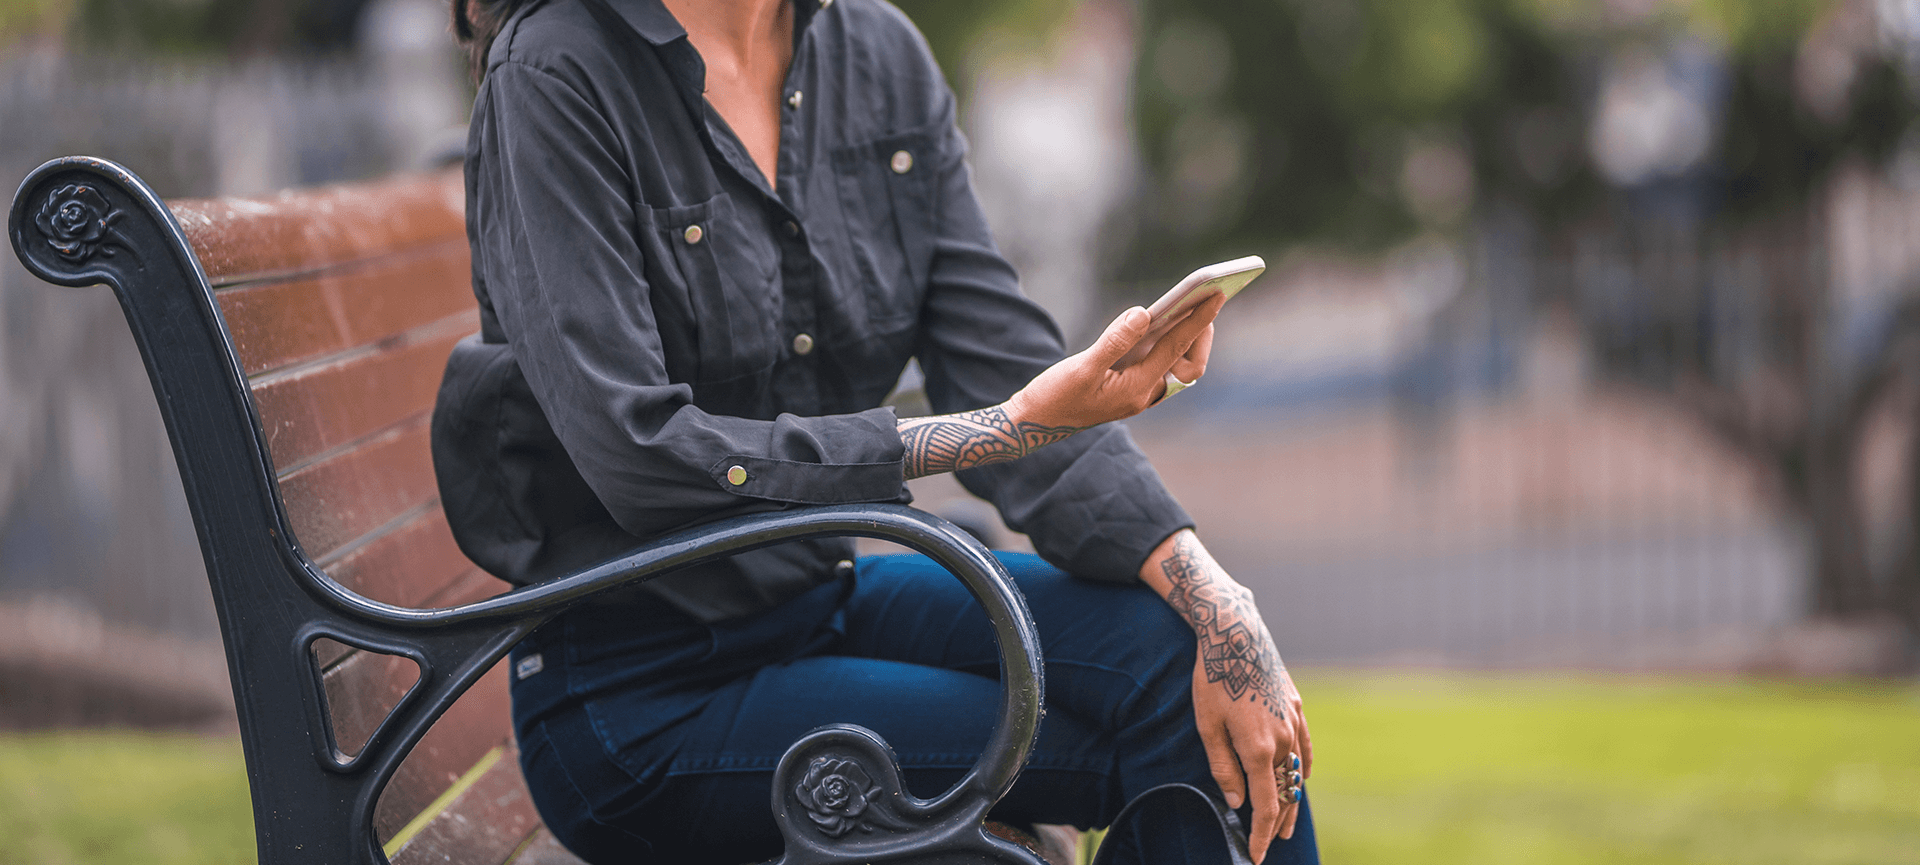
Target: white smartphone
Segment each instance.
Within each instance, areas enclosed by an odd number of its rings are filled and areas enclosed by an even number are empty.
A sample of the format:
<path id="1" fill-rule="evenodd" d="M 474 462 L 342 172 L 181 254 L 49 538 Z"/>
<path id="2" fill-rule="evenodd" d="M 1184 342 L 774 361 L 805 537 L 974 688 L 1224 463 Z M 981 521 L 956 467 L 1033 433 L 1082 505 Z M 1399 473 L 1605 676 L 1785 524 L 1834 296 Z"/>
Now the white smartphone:
<path id="1" fill-rule="evenodd" d="M 1215 294 L 1221 294 L 1230 299 L 1266 269 L 1265 261 L 1259 256 L 1247 256 L 1202 267 L 1188 275 L 1149 307 L 1150 325 L 1148 333 L 1134 348 L 1110 368 L 1118 370 L 1139 362 L 1149 353 L 1163 335 L 1185 318 L 1192 310 Z"/>

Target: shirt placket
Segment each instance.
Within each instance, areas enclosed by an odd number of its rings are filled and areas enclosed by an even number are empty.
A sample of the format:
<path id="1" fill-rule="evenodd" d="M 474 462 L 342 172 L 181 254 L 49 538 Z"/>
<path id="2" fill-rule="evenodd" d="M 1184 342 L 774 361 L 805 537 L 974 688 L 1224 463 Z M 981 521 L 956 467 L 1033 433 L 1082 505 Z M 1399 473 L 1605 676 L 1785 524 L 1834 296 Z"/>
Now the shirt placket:
<path id="1" fill-rule="evenodd" d="M 781 223 L 775 233 L 779 251 L 784 332 L 790 340 L 790 362 L 779 365 L 775 377 L 776 401 L 797 400 L 800 404 L 789 411 L 819 414 L 827 412 L 821 397 L 818 353 L 828 348 L 819 344 L 822 285 L 805 223 L 801 220 L 797 191 L 804 188 L 804 155 L 810 152 L 810 143 L 803 138 L 808 125 L 801 122 L 809 106 L 798 82 L 804 81 L 810 64 L 809 40 L 804 30 L 796 38 L 792 60 L 784 86 L 786 95 L 780 121 L 780 144 L 776 161 L 777 193 L 768 196 L 767 206 Z"/>

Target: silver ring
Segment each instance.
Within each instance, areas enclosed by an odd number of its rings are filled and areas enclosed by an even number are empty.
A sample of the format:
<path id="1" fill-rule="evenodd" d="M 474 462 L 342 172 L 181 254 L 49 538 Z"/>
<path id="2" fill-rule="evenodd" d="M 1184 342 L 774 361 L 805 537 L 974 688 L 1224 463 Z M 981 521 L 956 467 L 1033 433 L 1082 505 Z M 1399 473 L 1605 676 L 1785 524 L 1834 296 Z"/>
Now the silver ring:
<path id="1" fill-rule="evenodd" d="M 1297 804 L 1302 797 L 1304 780 L 1300 771 L 1301 761 L 1297 753 L 1290 752 L 1283 763 L 1275 767 L 1276 779 L 1280 787 L 1281 798 L 1285 804 Z"/>

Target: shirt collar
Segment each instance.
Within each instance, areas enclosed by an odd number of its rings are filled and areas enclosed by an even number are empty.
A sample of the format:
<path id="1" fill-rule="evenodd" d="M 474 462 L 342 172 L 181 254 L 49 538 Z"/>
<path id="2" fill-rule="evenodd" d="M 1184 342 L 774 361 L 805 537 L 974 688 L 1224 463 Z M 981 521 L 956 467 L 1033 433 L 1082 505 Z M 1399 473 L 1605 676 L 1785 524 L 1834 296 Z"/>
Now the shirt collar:
<path id="1" fill-rule="evenodd" d="M 609 0 L 609 4 L 624 21 L 646 40 L 654 45 L 659 46 L 685 37 L 687 32 L 660 0 Z M 817 12 L 830 7 L 835 0 L 793 0 L 795 7 L 795 42 Z"/>
<path id="2" fill-rule="evenodd" d="M 657 46 L 686 37 L 686 31 L 660 0 L 609 0 L 608 5 L 631 27 L 646 40 Z"/>

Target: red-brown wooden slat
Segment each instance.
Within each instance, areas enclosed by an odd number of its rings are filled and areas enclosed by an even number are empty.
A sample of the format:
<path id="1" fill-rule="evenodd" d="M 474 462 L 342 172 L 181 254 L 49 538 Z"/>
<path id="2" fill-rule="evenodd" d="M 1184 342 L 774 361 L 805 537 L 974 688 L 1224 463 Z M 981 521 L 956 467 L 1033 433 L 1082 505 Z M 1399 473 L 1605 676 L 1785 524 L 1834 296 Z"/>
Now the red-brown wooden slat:
<path id="1" fill-rule="evenodd" d="M 358 650 L 330 640 L 319 640 L 314 645 L 315 662 L 325 669 L 323 683 L 337 744 L 348 754 L 354 754 L 417 679 L 417 668 L 410 659 Z M 508 585 L 469 565 L 467 571 L 451 584 L 427 598 L 431 606 L 448 606 L 481 600 L 506 590 Z M 505 718 L 490 736 L 505 732 Z"/>
<path id="2" fill-rule="evenodd" d="M 472 567 L 452 542 L 432 477 L 425 425 L 449 348 L 458 337 L 477 328 L 468 276 L 460 174 L 455 172 L 287 193 L 272 198 L 183 201 L 171 205 L 218 294 L 246 372 L 256 375 L 255 394 L 295 530 L 305 547 L 344 585 L 373 598 L 409 606 L 442 606 L 488 597 L 508 587 Z M 515 853 L 528 865 L 578 865 L 539 825 L 510 753 L 423 827 L 396 857 L 398 862 L 500 863 Z M 505 664 L 490 671 L 449 710 L 405 760 L 380 800 L 375 823 L 381 840 L 388 839 L 495 747 L 511 747 Z M 322 649 L 326 689 L 339 740 L 350 744 L 364 739 L 415 678 L 411 661 L 337 646 Z"/>
<path id="3" fill-rule="evenodd" d="M 319 559 L 433 499 L 438 494 L 430 458 L 427 421 L 424 415 L 351 451 L 296 471 L 281 480 L 282 493 L 295 534 L 310 557 Z"/>
<path id="4" fill-rule="evenodd" d="M 421 606 L 426 600 L 472 570 L 475 566 L 458 550 L 442 509 L 435 503 L 405 522 L 370 540 L 325 567 L 328 573 L 346 588 L 378 601 L 409 607 Z"/>
<path id="5" fill-rule="evenodd" d="M 460 863 L 464 865 L 502 865 L 541 824 L 519 770 L 517 755 L 508 747 L 506 753 L 399 849 L 392 858 L 393 865 L 426 865 L 430 863 Z"/>
<path id="6" fill-rule="evenodd" d="M 381 181 L 284 192 L 272 197 L 183 200 L 168 202 L 210 280 L 217 285 L 248 279 L 294 273 L 395 252 L 464 236 L 464 194 L 461 173 L 456 170 Z"/>
<path id="7" fill-rule="evenodd" d="M 326 568 L 341 585 L 375 600 L 410 607 L 450 606 L 483 599 L 507 591 L 512 586 L 480 570 L 458 551 L 437 501 L 415 511 L 395 528 L 377 530 L 375 539 L 356 547 Z M 319 640 L 313 646 L 318 665 L 325 669 L 353 649 L 329 640 Z"/>
<path id="8" fill-rule="evenodd" d="M 251 284 L 218 293 L 217 298 L 245 371 L 249 375 L 371 344 L 476 307 L 467 279 L 470 271 L 468 246 L 464 238 L 453 238 L 422 250 L 328 271 L 320 276 Z"/>
<path id="9" fill-rule="evenodd" d="M 477 326 L 477 317 L 463 314 L 431 329 L 424 340 L 370 353 L 357 354 L 261 380 L 254 386 L 254 395 L 276 468 L 282 471 L 408 418 L 430 412 L 446 361 L 456 341 Z"/>
<path id="10" fill-rule="evenodd" d="M 326 638 L 322 638 L 315 641 L 311 646 L 310 651 L 314 658 L 314 664 L 324 672 L 341 659 L 358 651 L 352 647 Z"/>
<path id="11" fill-rule="evenodd" d="M 509 739 L 510 711 L 505 660 L 487 673 L 446 712 L 405 759 L 382 794 L 374 815 L 377 835 L 382 845 L 472 767 L 486 752 Z"/>
<path id="12" fill-rule="evenodd" d="M 357 754 L 376 728 L 418 678 L 418 666 L 409 658 L 364 651 L 358 651 L 325 672 L 323 682 L 336 745 L 345 755 Z"/>

